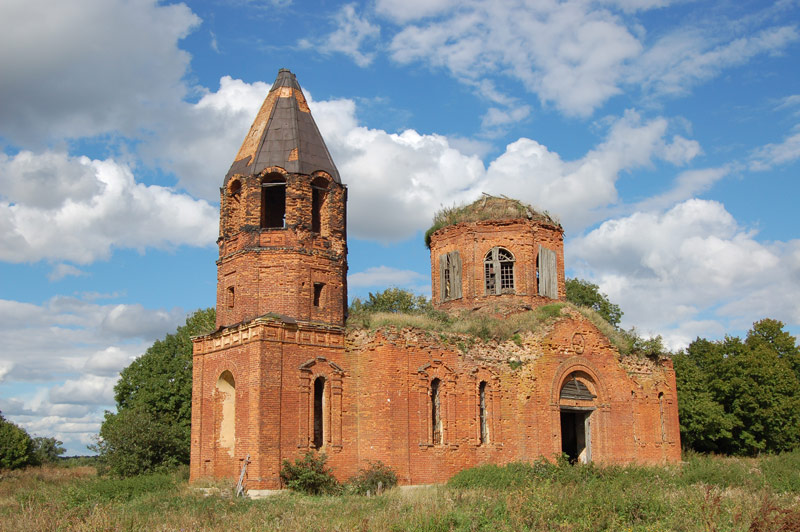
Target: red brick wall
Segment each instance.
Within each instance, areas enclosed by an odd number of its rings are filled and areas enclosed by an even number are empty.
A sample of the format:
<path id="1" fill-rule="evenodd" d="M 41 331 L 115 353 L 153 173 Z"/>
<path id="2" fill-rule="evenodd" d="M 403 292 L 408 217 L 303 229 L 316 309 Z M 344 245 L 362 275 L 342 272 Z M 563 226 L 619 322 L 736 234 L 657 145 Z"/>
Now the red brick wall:
<path id="1" fill-rule="evenodd" d="M 591 437 L 593 460 L 603 463 L 660 463 L 680 460 L 680 448 L 674 374 L 670 362 L 623 358 L 591 323 L 576 313 L 563 317 L 546 336 L 523 335 L 523 346 L 478 344 L 464 354 L 454 344 L 415 330 L 352 331 L 346 337 L 340 328 L 285 324 L 269 318 L 195 340 L 191 477 L 196 479 L 206 475 L 236 477 L 245 454 L 252 456 L 247 479 L 249 488 L 278 488 L 281 460 L 295 458 L 310 448 L 313 431 L 313 378 L 326 377 L 326 441 L 323 447 L 337 476 L 344 481 L 372 460 L 380 460 L 394 468 L 403 484 L 442 482 L 461 469 L 488 462 L 531 461 L 561 453 L 560 411 L 563 406 L 593 407 Z M 219 451 L 217 410 L 213 407 L 216 381 L 226 369 L 236 378 L 236 447 L 234 459 Z M 431 440 L 430 382 L 435 378 L 441 379 L 442 444 L 434 445 Z M 561 385 L 574 374 L 597 398 L 589 402 L 558 399 Z M 488 382 L 489 442 L 479 445 L 478 388 L 480 381 Z M 517 369 L 508 365 L 509 349 L 522 361 Z"/>
<path id="2" fill-rule="evenodd" d="M 536 306 L 553 302 L 553 300 L 539 295 L 536 267 L 539 245 L 555 252 L 557 257 L 557 279 L 559 299 L 565 299 L 565 288 L 563 246 L 563 231 L 555 226 L 525 219 L 514 219 L 462 223 L 442 228 L 431 236 L 431 256 L 432 300 L 435 307 L 443 309 L 471 309 L 497 303 L 515 303 Z M 487 295 L 485 290 L 484 257 L 495 245 L 511 251 L 515 259 L 514 269 L 515 285 L 513 294 Z M 439 257 L 451 251 L 459 251 L 462 262 L 462 298 L 443 301 L 440 296 L 441 288 Z"/>
<path id="3" fill-rule="evenodd" d="M 346 189 L 329 179 L 328 190 L 321 212 L 321 229 L 319 233 L 311 231 L 311 180 L 318 176 L 288 174 L 277 168 L 268 168 L 259 176 L 234 176 L 221 193 L 221 221 L 219 245 L 217 300 L 217 326 L 228 326 L 243 322 L 269 312 L 287 315 L 296 319 L 318 321 L 339 325 L 343 324 L 346 305 L 346 228 L 345 213 Z M 260 229 L 261 179 L 271 173 L 279 173 L 287 180 L 285 228 Z M 318 307 L 314 305 L 314 283 L 324 283 Z M 240 194 L 232 194 L 235 183 L 240 183 Z M 233 287 L 233 307 L 229 293 Z"/>

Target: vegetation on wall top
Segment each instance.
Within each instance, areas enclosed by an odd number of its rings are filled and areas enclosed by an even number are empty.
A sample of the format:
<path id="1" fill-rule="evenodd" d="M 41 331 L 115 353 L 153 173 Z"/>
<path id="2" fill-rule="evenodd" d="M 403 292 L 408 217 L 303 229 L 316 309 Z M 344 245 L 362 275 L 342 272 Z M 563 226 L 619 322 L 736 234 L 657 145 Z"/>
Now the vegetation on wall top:
<path id="1" fill-rule="evenodd" d="M 433 224 L 425 233 L 425 245 L 430 248 L 431 234 L 442 228 L 460 223 L 490 220 L 521 219 L 528 219 L 552 225 L 560 228 L 561 224 L 547 212 L 539 212 L 532 207 L 518 200 L 505 197 L 492 196 L 484 193 L 483 197 L 467 205 L 458 205 L 443 208 L 434 215 Z"/>

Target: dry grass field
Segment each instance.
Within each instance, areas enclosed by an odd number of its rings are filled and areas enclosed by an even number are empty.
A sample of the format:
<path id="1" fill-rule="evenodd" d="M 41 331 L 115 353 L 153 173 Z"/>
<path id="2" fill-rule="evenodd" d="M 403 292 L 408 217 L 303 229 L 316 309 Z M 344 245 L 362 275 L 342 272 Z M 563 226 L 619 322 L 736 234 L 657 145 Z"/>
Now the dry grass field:
<path id="1" fill-rule="evenodd" d="M 212 496 L 187 484 L 185 470 L 123 479 L 98 476 L 94 467 L 46 467 L 0 472 L 0 531 L 87 530 L 183 530 L 187 531 L 270 530 L 293 531 L 408 530 L 431 531 L 465 530 L 620 531 L 800 531 L 800 451 L 776 456 L 748 459 L 689 455 L 682 466 L 656 467 L 606 467 L 557 465 L 545 463 L 482 467 L 460 473 L 445 485 L 409 489 L 395 488 L 379 496 L 338 495 L 309 496 L 287 491 L 259 501 L 231 497 L 232 485 L 216 484 Z"/>

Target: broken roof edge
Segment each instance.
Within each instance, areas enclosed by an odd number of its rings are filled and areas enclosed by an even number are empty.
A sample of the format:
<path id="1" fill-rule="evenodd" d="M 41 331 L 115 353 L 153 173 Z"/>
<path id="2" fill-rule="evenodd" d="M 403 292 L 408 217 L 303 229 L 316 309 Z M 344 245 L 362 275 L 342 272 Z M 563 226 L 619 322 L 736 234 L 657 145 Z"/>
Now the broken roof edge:
<path id="1" fill-rule="evenodd" d="M 425 232 L 425 245 L 430 249 L 431 236 L 440 229 L 462 223 L 507 220 L 521 220 L 525 219 L 550 225 L 558 229 L 562 229 L 561 223 L 547 211 L 540 211 L 521 201 L 503 195 L 495 196 L 484 192 L 480 198 L 468 204 L 455 205 L 451 207 L 444 207 L 434 214 L 432 226 Z"/>

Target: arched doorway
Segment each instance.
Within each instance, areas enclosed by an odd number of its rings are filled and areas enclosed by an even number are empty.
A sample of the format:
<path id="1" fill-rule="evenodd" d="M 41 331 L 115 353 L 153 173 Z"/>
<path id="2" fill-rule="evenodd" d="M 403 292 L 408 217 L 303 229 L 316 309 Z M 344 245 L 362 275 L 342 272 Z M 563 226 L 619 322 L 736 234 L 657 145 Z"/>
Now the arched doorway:
<path id="1" fill-rule="evenodd" d="M 589 376 L 582 372 L 572 372 L 564 381 L 561 387 L 559 397 L 561 444 L 561 450 L 568 458 L 571 463 L 587 463 L 592 461 L 592 438 L 593 414 L 596 409 L 595 402 L 596 396 L 593 392 L 594 384 Z"/>

